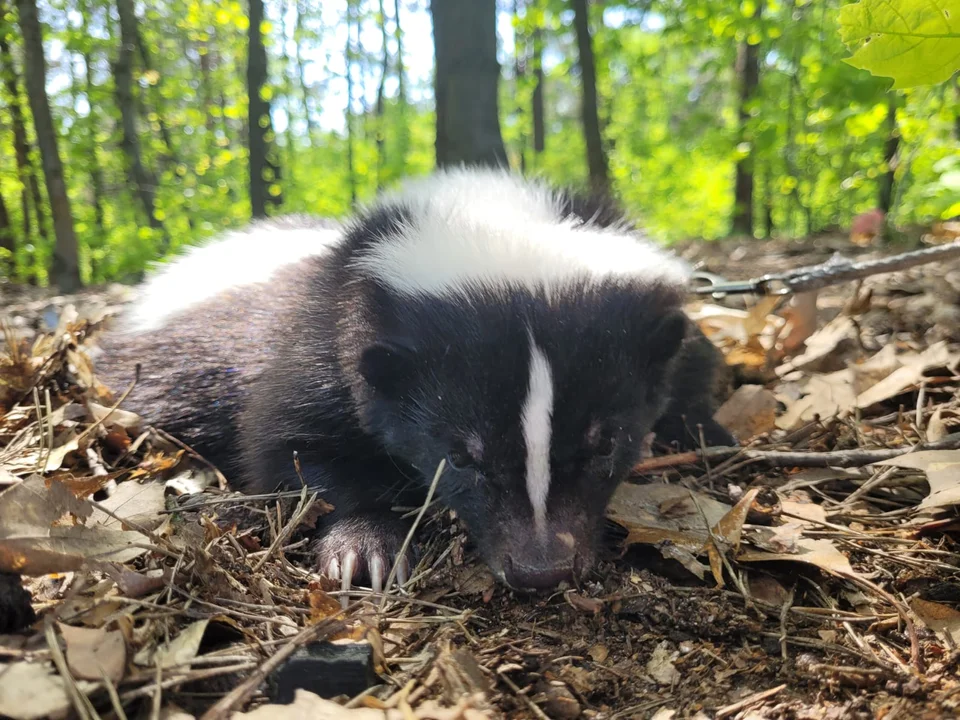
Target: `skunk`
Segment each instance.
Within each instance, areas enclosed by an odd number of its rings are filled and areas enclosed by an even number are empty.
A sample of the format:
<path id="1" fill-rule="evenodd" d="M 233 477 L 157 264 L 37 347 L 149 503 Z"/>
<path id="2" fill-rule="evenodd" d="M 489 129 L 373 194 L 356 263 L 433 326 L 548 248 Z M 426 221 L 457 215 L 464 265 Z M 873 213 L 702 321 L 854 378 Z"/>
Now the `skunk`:
<path id="1" fill-rule="evenodd" d="M 397 558 L 409 526 L 390 510 L 401 498 L 422 497 L 445 458 L 436 497 L 462 519 L 476 548 L 497 577 L 512 588 L 538 590 L 579 579 L 594 562 L 606 504 L 638 459 L 649 432 L 684 446 L 733 443 L 730 434 L 712 419 L 718 353 L 680 310 L 690 268 L 642 237 L 612 206 L 503 171 L 460 168 L 409 182 L 342 224 L 299 216 L 263 221 L 190 251 L 155 274 L 103 344 L 97 374 L 114 389 L 129 385 L 138 362 L 143 373 L 124 405 L 177 436 L 213 462 L 242 490 L 252 492 L 301 487 L 301 477 L 336 508 L 321 520 L 315 544 L 317 569 L 346 587 L 365 578 L 378 591 L 395 559 L 400 583 L 410 575 L 410 557 Z"/>

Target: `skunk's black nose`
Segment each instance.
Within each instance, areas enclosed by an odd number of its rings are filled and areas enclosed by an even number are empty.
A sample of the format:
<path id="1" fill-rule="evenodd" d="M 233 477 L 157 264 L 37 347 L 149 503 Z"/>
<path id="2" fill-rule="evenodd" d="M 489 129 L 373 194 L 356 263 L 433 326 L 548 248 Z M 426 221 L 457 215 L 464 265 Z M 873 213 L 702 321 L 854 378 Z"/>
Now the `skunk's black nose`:
<path id="1" fill-rule="evenodd" d="M 549 590 L 554 588 L 564 581 L 572 581 L 575 573 L 573 558 L 567 563 L 561 565 L 549 566 L 540 565 L 534 566 L 529 566 L 518 563 L 511 557 L 507 556 L 504 569 L 505 580 L 512 588 L 520 590 Z"/>

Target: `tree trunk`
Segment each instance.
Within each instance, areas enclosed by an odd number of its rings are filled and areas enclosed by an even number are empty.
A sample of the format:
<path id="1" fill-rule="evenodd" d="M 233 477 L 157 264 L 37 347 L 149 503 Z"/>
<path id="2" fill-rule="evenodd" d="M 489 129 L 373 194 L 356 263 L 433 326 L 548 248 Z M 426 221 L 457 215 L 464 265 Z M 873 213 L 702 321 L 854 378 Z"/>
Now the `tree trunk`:
<path id="1" fill-rule="evenodd" d="M 46 64 L 43 52 L 42 34 L 35 0 L 17 0 L 20 26 L 24 49 L 26 85 L 45 177 L 47 191 L 53 216 L 55 244 L 50 277 L 63 293 L 75 292 L 81 285 L 79 267 L 78 248 L 56 135 L 46 90 Z"/>
<path id="2" fill-rule="evenodd" d="M 532 63 L 535 82 L 532 97 L 533 151 L 537 154 L 543 153 L 545 149 L 545 122 L 544 89 L 545 78 L 543 68 L 543 30 L 539 25 L 534 29 L 532 38 L 533 54 Z"/>
<path id="3" fill-rule="evenodd" d="M 887 128 L 887 135 L 884 148 L 884 162 L 887 170 L 879 177 L 878 192 L 878 208 L 888 215 L 892 211 L 895 182 L 895 176 L 897 161 L 897 154 L 900 142 L 900 134 L 896 118 L 897 106 L 896 95 L 891 91 L 888 95 Z"/>
<path id="4" fill-rule="evenodd" d="M 129 8 L 121 10 L 121 6 L 127 6 L 130 0 L 117 0 L 121 40 L 118 56 L 113 65 L 116 98 L 121 115 L 122 138 L 121 147 L 127 159 L 128 171 L 131 183 L 135 188 L 150 227 L 161 232 L 162 240 L 161 252 L 165 252 L 169 244 L 169 240 L 162 223 L 155 215 L 155 196 L 158 185 L 156 175 L 144 164 L 136 123 L 136 102 L 133 90 L 133 65 L 136 42 L 133 33 L 134 28 L 129 21 Z"/>
<path id="5" fill-rule="evenodd" d="M 14 268 L 15 234 L 12 226 L 11 219 L 1 191 L 0 193 L 0 252 L 0 272 L 0 276 L 11 276 Z"/>
<path id="6" fill-rule="evenodd" d="M 100 123 L 97 101 L 94 97 L 95 86 L 91 70 L 92 58 L 89 50 L 85 49 L 81 55 L 84 69 L 85 92 L 89 108 L 87 120 L 87 132 L 90 151 L 90 171 L 91 187 L 95 221 L 95 226 L 102 239 L 106 233 L 106 227 L 104 211 L 104 179 L 98 151 L 99 145 L 96 136 Z M 88 17 L 89 10 L 85 1 L 81 6 L 82 24 L 82 32 L 87 35 Z"/>
<path id="7" fill-rule="evenodd" d="M 734 234 L 752 236 L 754 225 L 754 162 L 752 146 L 750 151 L 737 161 L 735 170 L 734 211 L 732 222 L 732 230 Z M 759 61 L 760 51 L 759 44 L 751 45 L 745 41 L 738 46 L 736 69 L 736 74 L 739 79 L 739 93 L 738 110 L 740 143 L 746 142 L 746 127 L 750 117 L 749 106 L 758 90 L 760 65 Z M 762 10 L 762 3 L 758 3 L 756 16 L 759 20 Z"/>
<path id="8" fill-rule="evenodd" d="M 249 0 L 249 16 L 247 82 L 249 110 L 248 116 L 250 193 L 252 216 L 258 219 L 267 215 L 267 202 L 277 206 L 282 202 L 280 194 L 271 194 L 269 190 L 271 184 L 279 182 L 279 166 L 269 158 L 269 141 L 273 134 L 270 116 L 270 105 L 261 95 L 268 78 L 267 58 L 261 31 L 264 14 L 263 0 Z"/>
<path id="9" fill-rule="evenodd" d="M 153 64 L 151 54 L 141 34 L 133 0 L 117 0 L 116 5 L 121 28 L 121 36 L 135 47 L 141 59 L 142 68 L 145 73 L 156 70 Z M 176 163 L 178 160 L 171 134 L 166 124 L 164 103 L 160 87 L 161 81 L 159 75 L 157 81 L 151 84 L 151 92 L 153 96 L 153 103 L 161 138 L 165 147 L 168 161 Z M 132 58 L 130 64 L 132 69 Z"/>
<path id="10" fill-rule="evenodd" d="M 384 171 L 386 163 L 386 148 L 385 135 L 386 129 L 385 116 L 385 88 L 389 67 L 389 49 L 388 44 L 389 36 L 387 31 L 384 0 L 379 0 L 379 22 L 381 33 L 382 51 L 381 72 L 377 90 L 375 110 L 376 124 L 377 172 L 377 186 L 378 190 L 382 188 L 384 183 Z"/>
<path id="11" fill-rule="evenodd" d="M 431 0 L 430 6 L 433 22 L 435 58 L 436 138 L 436 156 L 439 167 L 463 164 L 473 165 L 507 166 L 507 158 L 500 127 L 498 99 L 499 64 L 497 60 L 496 0 Z"/>
<path id="12" fill-rule="evenodd" d="M 24 239 L 29 240 L 32 234 L 31 211 L 31 197 L 33 202 L 33 212 L 36 216 L 38 233 L 45 242 L 47 238 L 46 220 L 42 196 L 38 179 L 30 158 L 30 147 L 27 137 L 25 120 L 20 98 L 20 84 L 7 36 L 0 33 L 0 71 L 2 71 L 4 84 L 8 97 L 13 135 L 14 152 L 18 175 L 21 186 L 21 205 L 23 232 Z M 5 0 L 0 0 L 0 17 L 5 16 L 7 8 Z"/>
<path id="13" fill-rule="evenodd" d="M 308 145 L 312 147 L 316 126 L 311 111 L 311 93 L 305 78 L 305 67 L 301 48 L 303 29 L 303 22 L 306 11 L 304 0 L 297 0 L 296 5 L 295 36 L 296 58 L 299 86 L 302 94 L 303 109 L 307 127 Z"/>
<path id="14" fill-rule="evenodd" d="M 597 76 L 590 29 L 587 0 L 572 0 L 581 75 L 581 88 L 582 94 L 581 109 L 583 129 L 585 138 L 590 182 L 594 190 L 605 194 L 610 188 L 608 161 L 601 136 L 598 109 Z"/>
<path id="15" fill-rule="evenodd" d="M 397 153 L 399 172 L 402 176 L 406 171 L 406 159 L 409 151 L 410 137 L 407 115 L 406 72 L 403 51 L 403 34 L 401 26 L 400 9 L 400 0 L 394 0 L 394 7 L 395 27 L 394 34 L 396 45 L 396 71 L 398 83 L 397 100 L 398 107 L 397 132 Z"/>
<path id="16" fill-rule="evenodd" d="M 521 4 L 520 0 L 513 0 L 514 54 L 514 96 L 519 98 L 522 81 L 526 73 L 523 40 L 520 30 L 520 12 Z M 521 173 L 526 173 L 527 168 L 526 153 L 527 138 L 523 123 L 523 106 L 518 102 L 515 108 L 518 140 L 517 144 Z"/>
<path id="17" fill-rule="evenodd" d="M 357 183 L 354 165 L 354 138 L 353 115 L 353 78 L 352 74 L 354 57 L 352 36 L 354 20 L 353 16 L 355 0 L 347 0 L 345 62 L 346 66 L 347 100 L 345 118 L 347 141 L 347 171 L 351 205 L 355 205 L 357 198 Z"/>
<path id="18" fill-rule="evenodd" d="M 287 8 L 285 0 L 280 4 L 280 61 L 281 67 L 280 74 L 283 80 L 283 92 L 287 114 L 287 119 L 285 133 L 286 167 L 290 177 L 294 177 L 297 160 L 297 145 L 292 112 L 294 91 L 292 82 L 290 78 L 290 59 L 287 49 Z"/>

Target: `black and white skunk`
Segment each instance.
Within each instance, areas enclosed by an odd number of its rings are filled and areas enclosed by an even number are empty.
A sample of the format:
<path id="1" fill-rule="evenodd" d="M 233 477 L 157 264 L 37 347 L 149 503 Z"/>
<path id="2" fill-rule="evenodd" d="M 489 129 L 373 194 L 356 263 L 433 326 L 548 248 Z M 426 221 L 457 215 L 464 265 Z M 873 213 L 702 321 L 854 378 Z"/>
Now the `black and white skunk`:
<path id="1" fill-rule="evenodd" d="M 448 459 L 437 496 L 464 521 L 475 545 L 496 575 L 513 588 L 541 589 L 578 577 L 591 567 L 606 505 L 614 490 L 640 457 L 642 441 L 653 429 L 662 440 L 698 445 L 698 423 L 708 443 L 731 444 L 731 436 L 712 420 L 717 352 L 680 311 L 689 268 L 641 237 L 611 208 L 505 172 L 461 169 L 437 173 L 386 195 L 345 225 L 299 217 L 263 222 L 187 253 L 151 278 L 117 330 L 106 337 L 98 369 L 102 379 L 117 390 L 128 385 L 139 361 L 142 377 L 125 405 L 184 440 L 219 466 L 242 489 L 257 493 L 301 485 L 292 460 L 297 452 L 304 478 L 336 509 L 324 519 L 316 543 L 318 569 L 348 586 L 363 577 L 379 590 L 409 528 L 390 511 L 402 490 L 426 490 L 442 457 Z M 404 557 L 399 579 L 410 571 Z"/>

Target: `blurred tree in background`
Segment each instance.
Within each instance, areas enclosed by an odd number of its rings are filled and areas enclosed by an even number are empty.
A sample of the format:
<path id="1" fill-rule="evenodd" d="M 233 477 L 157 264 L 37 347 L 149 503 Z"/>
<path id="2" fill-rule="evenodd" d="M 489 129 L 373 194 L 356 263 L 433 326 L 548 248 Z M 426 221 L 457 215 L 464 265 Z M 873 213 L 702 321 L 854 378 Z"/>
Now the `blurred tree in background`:
<path id="1" fill-rule="evenodd" d="M 373 0 L 0 0 L 0 272 L 19 280 L 73 288 L 77 283 L 135 279 L 157 258 L 259 215 L 293 211 L 338 216 L 400 178 L 464 159 L 503 163 L 560 181 L 609 187 L 654 235 L 666 240 L 736 234 L 797 236 L 846 227 L 855 214 L 879 206 L 900 226 L 919 225 L 960 214 L 960 79 L 941 63 L 896 84 L 858 68 L 918 45 L 897 25 L 896 6 L 920 0 L 889 0 L 891 34 L 865 45 L 857 24 L 863 4 L 828 0 L 432 0 Z M 945 16 L 929 15 L 922 31 L 942 60 L 960 37 L 958 8 Z"/>

